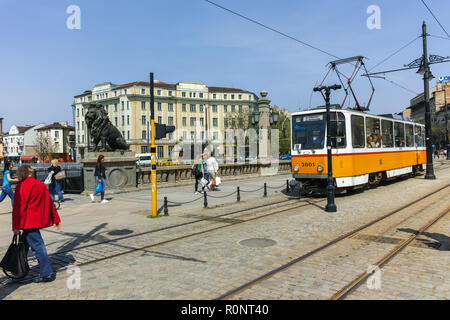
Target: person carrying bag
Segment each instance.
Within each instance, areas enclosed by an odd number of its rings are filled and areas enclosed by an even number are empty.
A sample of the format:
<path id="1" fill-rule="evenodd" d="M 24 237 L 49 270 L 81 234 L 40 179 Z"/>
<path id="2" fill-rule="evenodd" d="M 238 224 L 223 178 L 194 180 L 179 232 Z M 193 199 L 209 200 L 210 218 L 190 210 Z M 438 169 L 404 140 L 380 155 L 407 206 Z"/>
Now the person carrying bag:
<path id="1" fill-rule="evenodd" d="M 19 279 L 23 278 L 28 274 L 30 269 L 27 258 L 28 247 L 24 238 L 22 234 L 13 236 L 13 240 L 1 262 L 0 261 L 0 266 L 5 274 L 10 278 L 15 279 Z"/>

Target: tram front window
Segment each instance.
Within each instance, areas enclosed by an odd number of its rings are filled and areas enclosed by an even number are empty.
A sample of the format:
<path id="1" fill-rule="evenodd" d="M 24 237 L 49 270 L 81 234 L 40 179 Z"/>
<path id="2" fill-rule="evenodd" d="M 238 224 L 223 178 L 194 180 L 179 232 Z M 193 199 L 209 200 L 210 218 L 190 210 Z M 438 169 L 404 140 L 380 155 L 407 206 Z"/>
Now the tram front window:
<path id="1" fill-rule="evenodd" d="M 293 116 L 293 143 L 294 149 L 298 145 L 300 150 L 317 149 L 324 149 L 325 136 L 326 118 L 325 113 L 320 113 L 318 114 L 312 114 Z"/>

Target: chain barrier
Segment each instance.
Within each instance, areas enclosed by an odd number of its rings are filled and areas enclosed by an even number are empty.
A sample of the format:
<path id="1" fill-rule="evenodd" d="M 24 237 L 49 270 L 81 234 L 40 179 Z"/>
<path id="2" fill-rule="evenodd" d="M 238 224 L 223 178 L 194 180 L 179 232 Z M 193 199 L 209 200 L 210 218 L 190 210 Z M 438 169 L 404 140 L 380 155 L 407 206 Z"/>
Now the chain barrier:
<path id="1" fill-rule="evenodd" d="M 281 186 L 274 186 L 276 187 L 268 186 L 265 182 L 263 187 L 253 190 L 243 190 L 238 187 L 237 186 L 237 190 L 229 194 L 221 196 L 213 196 L 205 192 L 200 197 L 193 200 L 188 201 L 184 202 L 176 202 L 167 200 L 167 196 L 164 197 L 164 215 L 168 217 L 168 204 L 183 205 L 192 203 L 197 201 L 203 199 L 204 203 L 204 208 L 207 208 L 208 204 L 207 199 L 208 197 L 216 199 L 221 199 L 229 197 L 237 193 L 237 202 L 241 201 L 240 192 L 251 193 L 260 191 L 264 189 L 264 197 L 267 197 L 267 189 L 279 189 L 285 187 L 288 192 L 289 190 L 289 184 L 287 179 L 286 184 L 283 183 Z"/>

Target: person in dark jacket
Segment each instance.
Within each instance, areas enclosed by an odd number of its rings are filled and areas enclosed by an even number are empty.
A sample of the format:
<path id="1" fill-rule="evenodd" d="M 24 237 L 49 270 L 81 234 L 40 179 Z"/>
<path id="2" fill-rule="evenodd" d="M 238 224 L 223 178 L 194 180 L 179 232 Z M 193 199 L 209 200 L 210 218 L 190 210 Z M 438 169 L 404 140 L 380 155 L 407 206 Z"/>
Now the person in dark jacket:
<path id="1" fill-rule="evenodd" d="M 61 180 L 56 180 L 55 175 L 62 171 L 62 170 L 57 159 L 53 159 L 51 162 L 52 165 L 48 170 L 49 173 L 53 171 L 52 179 L 52 183 L 49 186 L 49 191 L 53 201 L 55 201 L 55 193 L 59 194 L 58 195 L 58 199 L 60 202 L 64 202 L 63 193 L 62 195 L 61 186 Z"/>
<path id="2" fill-rule="evenodd" d="M 101 203 L 105 203 L 109 202 L 108 200 L 104 199 L 105 183 L 106 174 L 105 173 L 105 168 L 103 164 L 105 160 L 103 155 L 99 155 L 97 162 L 97 163 L 94 174 L 96 183 L 101 183 L 102 187 L 101 196 Z M 94 190 L 94 194 L 90 194 L 91 200 L 95 201 L 94 195 L 95 197 L 96 193 Z"/>
<path id="3" fill-rule="evenodd" d="M 34 279 L 34 282 L 51 282 L 57 277 L 52 268 L 49 260 L 44 242 L 40 233 L 40 229 L 56 226 L 57 230 L 60 230 L 61 221 L 50 195 L 45 184 L 32 177 L 33 169 L 28 165 L 24 165 L 18 168 L 17 174 L 19 180 L 15 192 L 12 219 L 12 226 L 13 232 L 16 236 L 22 229 L 27 252 L 30 246 L 39 263 L 40 269 L 40 274 L 38 278 Z"/>

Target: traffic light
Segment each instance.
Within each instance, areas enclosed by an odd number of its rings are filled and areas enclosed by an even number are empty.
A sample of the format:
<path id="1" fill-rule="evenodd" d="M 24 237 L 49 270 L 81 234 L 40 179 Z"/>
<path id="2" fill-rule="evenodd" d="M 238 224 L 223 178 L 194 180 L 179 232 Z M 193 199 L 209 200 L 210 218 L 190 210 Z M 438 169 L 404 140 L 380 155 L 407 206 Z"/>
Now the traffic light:
<path id="1" fill-rule="evenodd" d="M 157 140 L 165 138 L 168 133 L 171 133 L 175 131 L 175 126 L 168 126 L 164 124 L 155 123 L 155 139 Z"/>

